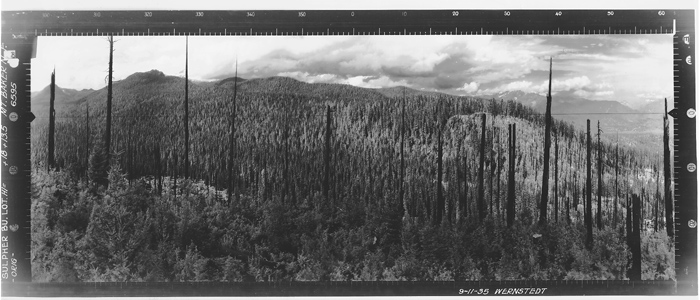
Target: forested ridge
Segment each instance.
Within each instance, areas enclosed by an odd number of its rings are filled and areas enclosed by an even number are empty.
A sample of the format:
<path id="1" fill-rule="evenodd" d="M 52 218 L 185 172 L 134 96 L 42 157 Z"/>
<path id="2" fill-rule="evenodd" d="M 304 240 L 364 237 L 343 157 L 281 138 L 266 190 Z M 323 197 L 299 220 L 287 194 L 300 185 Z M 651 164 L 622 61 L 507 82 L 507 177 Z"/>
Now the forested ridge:
<path id="1" fill-rule="evenodd" d="M 401 89 L 379 91 L 338 84 L 309 84 L 282 77 L 189 84 L 189 179 L 184 181 L 184 79 L 153 71 L 135 74 L 113 84 L 111 169 L 103 170 L 107 89 L 95 91 L 80 99 L 74 109 L 58 111 L 55 129 L 55 167 L 46 172 L 48 119 L 40 118 L 32 124 L 33 200 L 33 277 L 40 281 L 125 281 L 365 280 L 614 279 L 627 279 L 632 268 L 630 207 L 635 194 L 641 198 L 641 220 L 652 220 L 650 229 L 641 221 L 642 280 L 674 278 L 671 240 L 666 234 L 663 161 L 656 152 L 626 147 L 607 140 L 596 143 L 596 127 L 591 132 L 594 181 L 586 191 L 586 133 L 556 118 L 552 124 L 549 175 L 548 223 L 538 226 L 543 164 L 544 116 L 517 102 L 463 97 Z M 584 203 L 586 193 L 592 193 L 596 224 L 592 247 L 585 245 Z M 513 223 L 508 224 L 508 207 L 512 207 Z"/>

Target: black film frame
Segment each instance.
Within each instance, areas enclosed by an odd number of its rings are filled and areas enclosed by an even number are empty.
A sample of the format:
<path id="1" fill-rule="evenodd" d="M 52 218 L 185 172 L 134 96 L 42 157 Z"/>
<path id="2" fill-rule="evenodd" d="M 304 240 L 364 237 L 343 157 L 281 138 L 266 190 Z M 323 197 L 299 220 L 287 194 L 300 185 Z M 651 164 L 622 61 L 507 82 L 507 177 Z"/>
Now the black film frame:
<path id="1" fill-rule="evenodd" d="M 7 277 L 2 277 L 3 296 L 81 295 L 90 296 L 128 295 L 136 296 L 183 295 L 199 296 L 261 295 L 454 295 L 459 288 L 508 287 L 519 288 L 548 287 L 548 295 L 615 294 L 627 295 L 676 294 L 697 294 L 697 168 L 695 110 L 695 16 L 693 10 L 389 10 L 345 10 L 269 11 L 2 11 L 2 125 L 1 129 L 2 215 L 2 258 L 0 265 Z M 677 281 L 532 281 L 404 283 L 393 282 L 244 283 L 235 285 L 210 283 L 85 283 L 73 284 L 31 283 L 30 190 L 30 122 L 35 118 L 30 109 L 30 70 L 38 36 L 149 36 L 314 35 L 581 35 L 586 34 L 673 34 L 674 107 L 670 114 L 674 119 L 674 153 L 676 256 Z"/>

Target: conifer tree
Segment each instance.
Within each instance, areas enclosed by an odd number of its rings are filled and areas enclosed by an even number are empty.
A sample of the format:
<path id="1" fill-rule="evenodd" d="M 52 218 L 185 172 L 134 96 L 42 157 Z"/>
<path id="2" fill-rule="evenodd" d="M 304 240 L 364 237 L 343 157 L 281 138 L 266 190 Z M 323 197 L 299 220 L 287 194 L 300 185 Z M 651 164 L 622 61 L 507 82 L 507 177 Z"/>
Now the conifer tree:
<path id="1" fill-rule="evenodd" d="M 99 185 L 107 185 L 107 176 L 106 178 L 107 171 L 103 169 L 108 165 L 105 163 L 106 157 L 103 145 L 98 141 L 91 152 L 89 160 L 88 171 L 88 179 L 92 182 Z"/>

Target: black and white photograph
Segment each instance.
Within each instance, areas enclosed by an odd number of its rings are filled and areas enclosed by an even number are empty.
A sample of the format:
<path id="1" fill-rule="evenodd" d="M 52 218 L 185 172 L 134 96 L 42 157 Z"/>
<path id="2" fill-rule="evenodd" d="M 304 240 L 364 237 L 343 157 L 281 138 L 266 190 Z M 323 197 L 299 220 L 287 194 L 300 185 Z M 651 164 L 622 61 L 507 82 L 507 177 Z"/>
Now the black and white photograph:
<path id="1" fill-rule="evenodd" d="M 257 282 L 344 281 L 669 280 L 676 280 L 673 217 L 673 119 L 666 113 L 673 108 L 673 35 L 658 34 L 536 35 L 520 35 L 234 36 L 156 36 L 39 37 L 31 69 L 31 110 L 36 117 L 31 126 L 31 281 L 36 282 Z"/>

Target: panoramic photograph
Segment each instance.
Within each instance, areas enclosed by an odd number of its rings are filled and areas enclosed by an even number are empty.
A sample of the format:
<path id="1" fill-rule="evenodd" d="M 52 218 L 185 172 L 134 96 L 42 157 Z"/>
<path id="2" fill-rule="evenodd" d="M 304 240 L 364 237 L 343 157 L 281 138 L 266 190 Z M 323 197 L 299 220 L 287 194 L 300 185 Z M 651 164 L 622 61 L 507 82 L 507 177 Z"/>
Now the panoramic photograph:
<path id="1" fill-rule="evenodd" d="M 673 108 L 673 43 L 671 35 L 639 35 L 517 36 L 303 36 L 39 37 L 36 55 L 31 64 L 31 110 L 37 118 L 31 124 L 32 193 L 31 198 L 32 282 L 103 282 L 426 281 L 549 280 L 675 280 L 671 142 L 673 120 L 665 113 Z"/>

